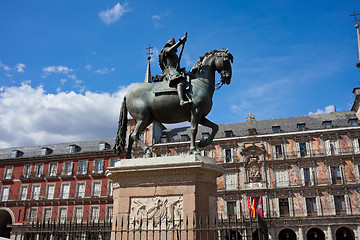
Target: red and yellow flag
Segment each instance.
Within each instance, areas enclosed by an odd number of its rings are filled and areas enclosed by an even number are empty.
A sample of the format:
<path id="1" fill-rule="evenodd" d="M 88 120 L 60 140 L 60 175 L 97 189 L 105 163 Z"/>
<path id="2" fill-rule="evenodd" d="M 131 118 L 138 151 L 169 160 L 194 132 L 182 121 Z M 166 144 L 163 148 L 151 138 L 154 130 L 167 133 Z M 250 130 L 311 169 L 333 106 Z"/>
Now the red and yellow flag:
<path id="1" fill-rule="evenodd" d="M 253 217 L 254 220 L 255 218 L 255 211 L 256 213 L 255 206 L 255 199 L 254 197 L 252 202 L 251 209 L 251 213 Z"/>

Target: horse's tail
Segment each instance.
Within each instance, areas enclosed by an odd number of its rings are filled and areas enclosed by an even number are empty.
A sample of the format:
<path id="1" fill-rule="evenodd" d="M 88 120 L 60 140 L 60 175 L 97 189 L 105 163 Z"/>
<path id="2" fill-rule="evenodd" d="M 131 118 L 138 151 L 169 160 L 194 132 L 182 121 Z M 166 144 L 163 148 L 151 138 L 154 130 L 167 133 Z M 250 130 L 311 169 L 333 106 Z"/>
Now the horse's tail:
<path id="1" fill-rule="evenodd" d="M 119 155 L 125 151 L 126 140 L 127 124 L 128 120 L 127 115 L 128 113 L 126 105 L 126 97 L 124 97 L 122 105 L 120 112 L 118 125 L 118 129 L 117 133 L 116 142 L 114 148 L 114 149 L 118 156 Z"/>

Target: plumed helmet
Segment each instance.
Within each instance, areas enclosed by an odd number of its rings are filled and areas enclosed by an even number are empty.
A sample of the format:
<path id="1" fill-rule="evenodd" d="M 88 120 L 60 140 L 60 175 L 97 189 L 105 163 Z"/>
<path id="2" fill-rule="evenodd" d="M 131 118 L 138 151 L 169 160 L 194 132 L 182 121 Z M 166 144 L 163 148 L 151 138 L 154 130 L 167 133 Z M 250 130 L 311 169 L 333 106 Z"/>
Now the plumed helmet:
<path id="1" fill-rule="evenodd" d="M 175 40 L 176 39 L 172 38 L 169 40 L 168 41 L 164 47 L 170 47 L 174 45 L 175 44 Z"/>

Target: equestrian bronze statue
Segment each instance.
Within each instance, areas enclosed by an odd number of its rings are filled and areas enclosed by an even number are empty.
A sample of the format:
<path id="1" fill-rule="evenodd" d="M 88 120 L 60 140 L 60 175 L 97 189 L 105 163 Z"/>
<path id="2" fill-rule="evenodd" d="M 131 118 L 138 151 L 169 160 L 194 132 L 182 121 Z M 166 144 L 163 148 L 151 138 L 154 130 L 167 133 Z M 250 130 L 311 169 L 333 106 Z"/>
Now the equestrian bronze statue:
<path id="1" fill-rule="evenodd" d="M 139 83 L 133 86 L 128 92 L 124 98 L 120 112 L 118 130 L 114 148 L 118 155 L 125 151 L 126 134 L 127 126 L 127 116 L 128 112 L 136 122 L 136 126 L 130 135 L 126 154 L 126 158 L 131 158 L 131 152 L 134 141 L 143 149 L 147 157 L 152 157 L 151 149 L 144 142 L 140 140 L 139 136 L 148 125 L 155 121 L 161 123 L 177 123 L 187 121 L 191 122 L 190 153 L 195 154 L 200 154 L 197 150 L 195 144 L 196 135 L 198 130 L 198 123 L 212 129 L 210 136 L 206 139 L 202 139 L 198 144 L 198 147 L 204 147 L 211 144 L 218 130 L 218 125 L 205 118 L 212 108 L 212 99 L 215 88 L 215 71 L 221 75 L 221 81 L 220 86 L 224 84 L 230 84 L 232 73 L 231 64 L 233 61 L 233 56 L 226 50 L 213 50 L 202 55 L 192 68 L 190 72 L 186 73 L 171 63 L 164 63 L 163 76 L 158 76 L 157 83 Z M 185 86 L 183 90 L 188 100 L 183 99 L 181 104 L 181 98 L 176 88 L 181 80 Z M 179 43 L 184 45 L 186 40 L 186 36 L 178 41 L 175 45 L 172 39 L 169 45 L 164 47 L 179 47 Z M 165 57 L 160 56 L 158 60 L 165 61 Z M 169 83 L 174 79 L 176 80 L 174 85 Z M 167 68 L 175 68 L 168 71 L 164 71 Z M 176 54 L 173 48 L 172 54 Z"/>

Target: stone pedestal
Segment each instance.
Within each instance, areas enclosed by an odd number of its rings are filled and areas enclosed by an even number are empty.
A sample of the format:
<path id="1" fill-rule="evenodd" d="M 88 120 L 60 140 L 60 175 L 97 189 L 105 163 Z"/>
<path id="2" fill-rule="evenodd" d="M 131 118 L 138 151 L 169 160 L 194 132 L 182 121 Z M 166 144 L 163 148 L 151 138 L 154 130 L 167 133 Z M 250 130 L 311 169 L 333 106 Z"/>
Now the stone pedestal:
<path id="1" fill-rule="evenodd" d="M 183 229 L 187 218 L 190 226 L 193 222 L 193 218 L 215 218 L 217 214 L 217 191 L 216 178 L 222 175 L 224 170 L 221 166 L 216 165 L 214 159 L 207 157 L 191 155 L 176 156 L 136 159 L 126 159 L 116 163 L 116 166 L 108 169 L 107 176 L 114 181 L 114 202 L 113 207 L 114 225 L 117 221 L 117 231 L 121 226 L 120 222 L 123 221 L 123 226 L 127 226 L 129 219 L 129 230 L 136 230 L 144 229 L 147 221 L 150 229 L 155 225 L 155 229 L 174 229 L 174 225 L 177 229 Z M 167 221 L 168 226 L 165 225 Z"/>

